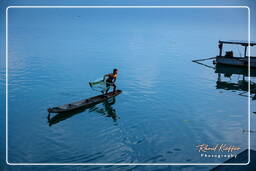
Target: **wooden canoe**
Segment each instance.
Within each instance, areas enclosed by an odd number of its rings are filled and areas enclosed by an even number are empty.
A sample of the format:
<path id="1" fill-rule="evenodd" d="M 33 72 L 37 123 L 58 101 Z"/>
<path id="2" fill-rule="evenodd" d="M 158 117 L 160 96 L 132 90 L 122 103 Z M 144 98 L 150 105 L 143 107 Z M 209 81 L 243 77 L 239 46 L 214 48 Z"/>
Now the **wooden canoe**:
<path id="1" fill-rule="evenodd" d="M 72 111 L 83 108 L 87 108 L 93 106 L 97 104 L 105 101 L 120 94 L 123 91 L 119 90 L 114 91 L 116 92 L 110 92 L 104 95 L 100 95 L 96 96 L 86 99 L 71 103 L 55 107 L 51 108 L 48 108 L 48 112 L 51 113 L 63 113 L 67 112 Z"/>

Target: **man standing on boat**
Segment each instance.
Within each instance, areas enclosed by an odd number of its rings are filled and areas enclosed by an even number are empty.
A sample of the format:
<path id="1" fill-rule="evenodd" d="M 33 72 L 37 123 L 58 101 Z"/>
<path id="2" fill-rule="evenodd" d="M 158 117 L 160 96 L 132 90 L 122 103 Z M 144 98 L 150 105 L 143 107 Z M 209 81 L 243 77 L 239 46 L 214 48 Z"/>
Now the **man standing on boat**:
<path id="1" fill-rule="evenodd" d="M 116 87 L 115 82 L 117 77 L 118 71 L 118 69 L 113 69 L 113 73 L 111 73 L 104 75 L 103 81 L 104 80 L 106 79 L 106 86 L 107 88 L 105 93 L 107 93 L 109 90 L 111 85 L 112 87 L 113 85 L 113 92 L 117 91 L 116 90 Z M 107 76 L 107 80 L 106 78 Z"/>

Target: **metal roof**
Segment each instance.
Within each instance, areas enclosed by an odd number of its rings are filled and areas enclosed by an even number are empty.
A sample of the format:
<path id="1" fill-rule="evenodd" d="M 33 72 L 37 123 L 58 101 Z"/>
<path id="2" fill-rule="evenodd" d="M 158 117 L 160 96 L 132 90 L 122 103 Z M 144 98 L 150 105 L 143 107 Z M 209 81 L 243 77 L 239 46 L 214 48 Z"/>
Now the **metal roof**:
<path id="1" fill-rule="evenodd" d="M 235 40 L 237 41 L 223 41 L 219 40 L 219 43 L 228 44 L 238 44 L 244 46 L 248 46 L 249 44 L 249 42 L 247 41 L 241 41 Z M 250 44 L 250 46 L 252 46 L 256 45 L 256 42 L 255 41 L 251 41 Z"/>

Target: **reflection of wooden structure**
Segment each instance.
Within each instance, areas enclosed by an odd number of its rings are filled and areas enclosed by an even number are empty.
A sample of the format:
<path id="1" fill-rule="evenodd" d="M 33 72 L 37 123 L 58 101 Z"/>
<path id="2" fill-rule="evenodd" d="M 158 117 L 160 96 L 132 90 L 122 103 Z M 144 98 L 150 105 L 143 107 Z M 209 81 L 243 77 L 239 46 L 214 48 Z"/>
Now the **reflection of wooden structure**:
<path id="1" fill-rule="evenodd" d="M 239 68 L 230 66 L 216 65 L 215 73 L 219 74 L 218 75 L 218 79 L 216 82 L 216 89 L 232 90 L 241 91 L 243 92 L 238 95 L 242 95 L 247 93 L 249 88 L 248 81 L 244 78 L 247 77 L 248 77 L 248 70 L 245 68 Z M 242 79 L 239 80 L 235 83 L 228 82 L 224 81 L 221 80 L 221 74 L 222 74 L 226 77 L 231 77 L 233 74 L 238 75 L 242 75 Z M 256 99 L 256 83 L 255 83 L 251 81 L 250 84 L 251 93 L 252 97 L 252 101 Z M 256 70 L 251 69 L 251 77 L 255 77 L 256 75 Z"/>
<path id="2" fill-rule="evenodd" d="M 244 67 L 248 67 L 249 59 L 247 55 L 247 50 L 249 46 L 251 47 L 255 45 L 256 45 L 256 43 L 255 42 L 251 42 L 249 43 L 245 41 L 219 41 L 219 46 L 218 44 L 219 50 L 219 54 L 216 58 L 215 62 L 216 64 L 220 64 L 234 66 Z M 239 57 L 237 57 L 233 56 L 233 51 L 227 51 L 224 56 L 222 53 L 223 53 L 223 45 L 226 44 L 240 45 L 244 47 L 244 55 Z M 250 59 L 250 65 L 252 68 L 256 68 L 256 58 L 255 56 L 251 56 Z"/>
<path id="3" fill-rule="evenodd" d="M 232 74 L 241 75 L 245 77 L 248 77 L 248 68 L 237 67 L 231 66 L 225 65 L 227 66 L 219 65 L 217 64 L 215 68 L 215 73 L 219 73 L 223 74 L 227 76 L 229 75 L 231 76 Z M 250 76 L 252 77 L 256 77 L 256 69 L 251 69 L 250 72 Z"/>

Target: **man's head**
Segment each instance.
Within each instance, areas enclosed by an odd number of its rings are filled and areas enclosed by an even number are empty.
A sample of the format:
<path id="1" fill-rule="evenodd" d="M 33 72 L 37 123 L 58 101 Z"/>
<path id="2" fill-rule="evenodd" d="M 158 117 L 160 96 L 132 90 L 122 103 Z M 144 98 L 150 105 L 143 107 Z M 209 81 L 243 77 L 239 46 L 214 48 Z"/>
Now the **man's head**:
<path id="1" fill-rule="evenodd" d="M 118 73 L 118 69 L 113 69 L 113 74 L 117 74 Z"/>

